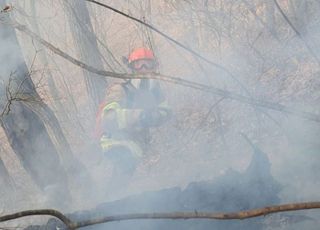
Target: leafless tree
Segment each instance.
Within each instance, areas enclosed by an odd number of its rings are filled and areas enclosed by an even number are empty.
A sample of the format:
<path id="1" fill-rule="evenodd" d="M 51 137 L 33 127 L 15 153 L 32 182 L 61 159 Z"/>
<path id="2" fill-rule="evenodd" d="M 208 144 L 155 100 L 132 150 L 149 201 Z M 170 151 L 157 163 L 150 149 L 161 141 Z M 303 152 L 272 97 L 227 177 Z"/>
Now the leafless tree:
<path id="1" fill-rule="evenodd" d="M 72 34 L 75 44 L 75 46 L 79 54 L 81 60 L 94 66 L 100 69 L 104 69 L 100 51 L 99 50 L 97 40 L 91 22 L 89 11 L 86 5 L 86 1 L 69 0 L 67 1 L 63 0 L 62 2 L 66 10 Z M 83 73 L 85 77 L 85 81 L 88 93 L 90 97 L 93 104 L 92 108 L 94 112 L 94 110 L 98 105 L 104 97 L 104 94 L 106 89 L 107 83 L 106 79 L 95 75 L 89 72 L 84 70 Z"/>
<path id="2" fill-rule="evenodd" d="M 1 69 L 2 82 L 1 97 L 1 105 L 3 113 L 1 119 L 1 125 L 8 139 L 13 150 L 20 160 L 23 166 L 40 188 L 44 190 L 51 186 L 55 187 L 57 192 L 65 198 L 70 199 L 70 194 L 68 190 L 66 173 L 61 163 L 57 149 L 48 132 L 45 124 L 47 121 L 43 119 L 42 114 L 53 122 L 57 121 L 54 115 L 48 106 L 44 104 L 37 92 L 35 86 L 30 77 L 30 73 L 24 59 L 14 30 L 10 25 L 10 21 L 7 12 L 1 14 L 1 22 L 0 35 L 1 43 L 6 47 L 1 54 L 1 59 L 3 63 L 6 59 L 7 66 Z M 5 6 L 5 1 L 1 0 L 0 5 Z M 55 123 L 54 125 L 59 128 L 59 123 Z"/>

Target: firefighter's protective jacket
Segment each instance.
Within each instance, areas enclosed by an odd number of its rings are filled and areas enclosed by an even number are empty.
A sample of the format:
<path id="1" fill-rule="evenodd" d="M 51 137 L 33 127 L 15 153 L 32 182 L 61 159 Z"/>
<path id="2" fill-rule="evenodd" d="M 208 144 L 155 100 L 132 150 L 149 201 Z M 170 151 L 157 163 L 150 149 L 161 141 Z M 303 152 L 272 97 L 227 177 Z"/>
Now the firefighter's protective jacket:
<path id="1" fill-rule="evenodd" d="M 117 146 L 124 146 L 130 149 L 132 153 L 138 157 L 142 156 L 149 141 L 149 128 L 160 125 L 168 119 L 170 112 L 159 83 L 153 80 L 146 79 L 142 80 L 132 80 L 124 83 L 111 85 L 107 90 L 104 104 L 101 108 L 101 112 L 99 113 L 97 118 L 101 126 L 100 143 L 103 151 L 107 151 L 111 148 Z"/>

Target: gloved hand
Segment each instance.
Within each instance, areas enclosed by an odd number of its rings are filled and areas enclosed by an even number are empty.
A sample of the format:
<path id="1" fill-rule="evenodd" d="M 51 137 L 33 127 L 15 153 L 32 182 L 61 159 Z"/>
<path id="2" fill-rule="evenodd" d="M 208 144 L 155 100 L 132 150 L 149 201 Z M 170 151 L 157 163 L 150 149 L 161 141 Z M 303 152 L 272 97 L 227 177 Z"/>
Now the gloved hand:
<path id="1" fill-rule="evenodd" d="M 140 117 L 140 122 L 141 126 L 145 127 L 149 127 L 156 126 L 158 125 L 160 120 L 161 120 L 161 115 L 158 109 L 154 109 L 150 110 L 145 110 L 141 112 Z"/>

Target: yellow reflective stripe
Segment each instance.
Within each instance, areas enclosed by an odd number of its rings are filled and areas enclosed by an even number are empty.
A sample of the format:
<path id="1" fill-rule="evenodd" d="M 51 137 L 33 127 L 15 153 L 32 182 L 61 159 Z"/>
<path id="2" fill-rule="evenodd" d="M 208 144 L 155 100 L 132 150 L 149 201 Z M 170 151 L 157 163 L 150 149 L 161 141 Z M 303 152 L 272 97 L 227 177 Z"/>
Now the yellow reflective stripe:
<path id="1" fill-rule="evenodd" d="M 169 115 L 170 113 L 170 108 L 168 104 L 167 100 L 164 101 L 158 105 L 159 110 L 158 108 L 158 110 L 162 117 L 163 115 L 164 117 Z"/>
<path id="2" fill-rule="evenodd" d="M 126 127 L 127 123 L 126 114 L 126 110 L 121 108 L 121 107 L 118 102 L 113 102 L 108 104 L 103 108 L 104 113 L 110 110 L 114 110 L 116 113 L 117 117 L 117 121 L 119 129 L 122 129 Z"/>
<path id="3" fill-rule="evenodd" d="M 107 111 L 112 109 L 115 110 L 121 108 L 119 104 L 120 103 L 114 102 L 110 102 L 112 103 L 107 104 L 103 109 L 104 112 L 108 112 Z"/>
<path id="4" fill-rule="evenodd" d="M 142 157 L 143 153 L 143 152 L 139 145 L 134 142 L 135 141 L 125 140 L 117 140 L 105 137 L 104 135 L 100 140 L 100 145 L 103 151 L 107 151 L 114 147 L 126 147 L 137 157 Z"/>
<path id="5" fill-rule="evenodd" d="M 168 115 L 170 113 L 165 109 L 159 109 L 159 112 L 162 117 L 164 117 Z"/>
<path id="6" fill-rule="evenodd" d="M 169 107 L 168 102 L 169 101 L 165 100 L 164 101 L 160 103 L 158 107 L 166 109 L 170 108 Z"/>

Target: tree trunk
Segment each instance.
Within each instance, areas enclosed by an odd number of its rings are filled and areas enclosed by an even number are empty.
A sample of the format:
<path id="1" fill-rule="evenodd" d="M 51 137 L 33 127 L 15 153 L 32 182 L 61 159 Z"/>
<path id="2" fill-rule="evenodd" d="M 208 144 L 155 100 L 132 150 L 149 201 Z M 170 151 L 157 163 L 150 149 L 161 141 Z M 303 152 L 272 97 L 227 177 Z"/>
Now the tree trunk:
<path id="1" fill-rule="evenodd" d="M 3 23 L 0 28 L 0 35 L 1 49 L 0 56 L 2 65 L 0 69 L 0 74 L 2 78 L 1 92 L 1 104 L 2 110 L 1 124 L 13 150 L 20 160 L 23 166 L 33 179 L 36 184 L 44 191 L 49 188 L 57 188 L 61 199 L 69 198 L 69 194 L 67 186 L 66 174 L 58 156 L 58 152 L 51 139 L 43 122 L 40 118 L 27 104 L 31 102 L 43 104 L 40 97 L 37 93 L 24 59 L 14 30 L 10 25 L 8 15 L 4 14 L 2 18 Z M 0 0 L 0 5 L 4 6 L 6 1 Z M 47 111 L 50 108 L 46 107 Z"/>
<path id="2" fill-rule="evenodd" d="M 104 69 L 102 61 L 100 52 L 98 48 L 97 40 L 92 26 L 88 10 L 85 1 L 71 0 L 67 1 L 62 1 L 66 9 L 69 20 L 71 30 L 75 43 L 76 49 L 80 56 L 81 61 L 82 61 L 99 69 Z M 83 70 L 84 75 L 88 94 L 89 94 L 94 110 L 98 107 L 99 102 L 104 98 L 104 95 L 107 84 L 107 82 L 105 78 L 87 71 Z"/>
<path id="3" fill-rule="evenodd" d="M 47 76 L 47 80 L 49 91 L 52 97 L 54 98 L 53 103 L 54 107 L 57 111 L 61 113 L 61 115 L 65 121 L 70 122 L 70 120 L 61 102 L 58 98 L 59 98 L 59 93 L 50 69 L 48 69 L 47 71 L 46 69 Z M 41 37 L 39 25 L 37 20 L 36 5 L 36 0 L 31 0 L 30 3 L 31 13 L 32 17 L 28 18 L 29 21 L 31 25 L 33 31 Z M 44 52 L 46 51 L 40 51 L 38 54 L 41 61 L 43 65 L 47 68 L 49 65 L 49 61 L 47 55 L 48 54 Z M 34 43 L 35 47 L 37 50 L 41 50 L 43 47 L 36 40 Z"/>
<path id="4" fill-rule="evenodd" d="M 8 195 L 8 192 L 13 192 L 13 186 L 14 186 L 12 182 L 11 177 L 4 164 L 1 158 L 0 161 L 0 186 L 2 191 L 0 191 L 0 194 L 4 195 L 6 192 Z M 0 149 L 1 152 L 3 150 L 1 149 Z"/>
<path id="5" fill-rule="evenodd" d="M 35 103 L 26 102 L 31 110 L 33 110 L 42 120 L 46 126 L 54 144 L 56 147 L 62 159 L 62 163 L 67 171 L 73 175 L 88 174 L 80 162 L 75 158 L 70 146 L 65 137 L 62 129 L 57 118 L 53 112 L 46 104 L 41 101 Z M 54 81 L 51 71 L 47 71 L 48 77 L 48 84 L 50 92 L 55 99 L 54 103 L 58 112 L 61 112 L 64 121 L 67 121 L 69 124 L 73 122 L 68 116 L 60 100 L 58 100 L 59 94 Z M 40 35 L 39 25 L 35 19 L 36 17 L 35 2 L 34 0 L 30 2 L 31 4 L 32 13 L 33 17 L 30 21 L 36 33 Z M 46 53 L 41 51 L 38 55 L 44 66 L 48 66 L 49 64 L 48 59 Z M 34 43 L 35 47 L 39 50 L 43 47 L 35 41 Z M 80 122 L 77 118 L 77 124 L 73 124 L 80 126 Z"/>
<path id="6" fill-rule="evenodd" d="M 307 28 L 306 27 L 308 23 L 308 18 L 307 1 L 302 1 L 290 0 L 289 3 L 289 8 L 291 15 L 289 13 L 289 17 L 292 22 L 297 29 L 301 34 L 305 33 Z"/>

